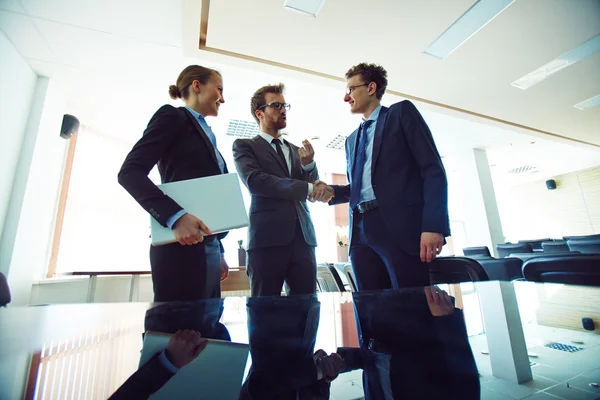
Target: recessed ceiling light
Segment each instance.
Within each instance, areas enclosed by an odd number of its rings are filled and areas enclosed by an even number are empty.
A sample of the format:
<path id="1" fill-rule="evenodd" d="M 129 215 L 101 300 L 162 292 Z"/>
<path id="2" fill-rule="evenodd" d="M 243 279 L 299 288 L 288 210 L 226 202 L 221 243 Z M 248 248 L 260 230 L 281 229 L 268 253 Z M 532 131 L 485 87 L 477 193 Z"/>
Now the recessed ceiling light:
<path id="1" fill-rule="evenodd" d="M 284 8 L 306 14 L 310 15 L 316 18 L 319 12 L 324 4 L 325 0 L 284 0 Z"/>
<path id="2" fill-rule="evenodd" d="M 593 107 L 600 105 L 600 95 L 597 95 L 593 97 L 583 101 L 574 105 L 575 108 L 582 110 L 586 110 Z"/>
<path id="3" fill-rule="evenodd" d="M 479 0 L 474 4 L 459 18 L 425 49 L 424 53 L 440 59 L 444 59 L 448 56 L 510 5 L 515 0 Z"/>
<path id="4" fill-rule="evenodd" d="M 589 40 L 577 47 L 524 76 L 512 83 L 512 86 L 525 90 L 546 79 L 552 75 L 573 64 L 599 51 L 600 51 L 600 35 L 597 36 Z"/>

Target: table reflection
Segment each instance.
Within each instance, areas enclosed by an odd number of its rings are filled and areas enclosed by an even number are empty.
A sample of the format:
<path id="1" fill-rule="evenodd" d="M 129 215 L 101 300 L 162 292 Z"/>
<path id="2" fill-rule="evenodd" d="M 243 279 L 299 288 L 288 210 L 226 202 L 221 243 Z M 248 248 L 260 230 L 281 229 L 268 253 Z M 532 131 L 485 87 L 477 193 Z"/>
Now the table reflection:
<path id="1" fill-rule="evenodd" d="M 138 372 L 144 332 L 149 331 L 171 334 L 186 330 L 199 332 L 202 337 L 232 344 L 241 343 L 248 349 L 247 365 L 235 366 L 228 346 L 198 353 L 196 360 L 215 356 L 209 382 L 194 378 L 185 385 L 192 389 L 190 398 L 225 398 L 215 393 L 237 399 L 271 399 L 504 398 L 522 398 L 540 393 L 561 398 L 597 398 L 600 390 L 589 384 L 600 382 L 600 340 L 597 334 L 600 314 L 600 291 L 596 288 L 522 282 L 487 282 L 483 283 L 357 293 L 323 293 L 316 296 L 247 298 L 237 297 L 192 302 L 64 305 L 0 309 L 0 398 L 105 399 L 119 394 L 118 389 Z M 192 363 L 174 372 L 157 362 L 153 371 L 128 389 L 126 398 L 159 398 L 160 388 Z M 583 316 L 596 322 L 595 331 L 586 331 L 580 326 Z M 232 385 L 231 378 L 236 368 L 240 369 L 237 381 Z"/>

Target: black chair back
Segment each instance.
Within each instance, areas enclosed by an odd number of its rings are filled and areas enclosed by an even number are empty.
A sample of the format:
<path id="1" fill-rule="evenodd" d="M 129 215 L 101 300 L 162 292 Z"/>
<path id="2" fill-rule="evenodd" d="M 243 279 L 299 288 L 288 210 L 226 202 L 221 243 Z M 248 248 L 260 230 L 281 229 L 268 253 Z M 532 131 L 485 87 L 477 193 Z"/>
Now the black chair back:
<path id="1" fill-rule="evenodd" d="M 356 279 L 354 273 L 351 263 L 348 263 L 344 265 L 344 271 L 351 289 L 354 293 L 358 291 L 356 283 Z"/>
<path id="2" fill-rule="evenodd" d="M 518 244 L 528 244 L 531 246 L 532 250 L 542 250 L 542 243 L 552 241 L 552 239 L 550 238 L 543 238 L 545 239 L 529 240 L 520 240 L 519 239 Z"/>
<path id="3" fill-rule="evenodd" d="M 532 253 L 533 250 L 530 244 L 526 243 L 519 243 L 517 244 L 508 243 L 504 244 L 498 244 L 496 247 L 499 257 L 502 258 L 508 257 L 512 254 L 517 253 Z"/>
<path id="4" fill-rule="evenodd" d="M 570 240 L 566 243 L 571 251 L 577 251 L 583 254 L 600 254 L 600 239 L 593 239 L 587 240 Z"/>
<path id="5" fill-rule="evenodd" d="M 464 257 L 440 257 L 428 264 L 431 285 L 436 284 L 448 283 L 448 284 L 464 282 L 488 281 L 489 277 L 481 265 L 476 261 L 472 259 Z"/>
<path id="6" fill-rule="evenodd" d="M 343 283 L 338 271 L 335 266 L 331 265 L 328 266 L 328 267 L 331 273 L 335 280 L 340 292 L 345 292 L 346 290 Z"/>
<path id="7" fill-rule="evenodd" d="M 572 236 L 564 236 L 563 239 L 564 241 L 575 240 L 600 240 L 600 234 L 594 234 L 590 235 Z"/>
<path id="8" fill-rule="evenodd" d="M 476 258 L 477 262 L 481 265 L 487 274 L 490 280 L 511 281 L 517 279 L 523 278 L 522 273 L 522 268 L 523 262 L 521 259 L 508 257 L 499 259 L 491 258 Z"/>
<path id="9" fill-rule="evenodd" d="M 546 242 L 542 242 L 542 248 L 544 253 L 549 253 L 566 252 L 570 251 L 569 247 L 565 241 L 550 241 Z"/>
<path id="10" fill-rule="evenodd" d="M 463 248 L 463 253 L 465 257 L 480 256 L 486 256 L 490 257 L 491 255 L 489 250 L 487 246 L 479 246 L 477 247 L 471 247 Z"/>
<path id="11" fill-rule="evenodd" d="M 11 295 L 6 276 L 2 273 L 0 271 L 0 307 L 4 307 L 5 306 L 11 302 Z"/>
<path id="12" fill-rule="evenodd" d="M 536 257 L 525 262 L 523 266 L 523 274 L 526 280 L 537 282 L 547 282 L 593 286 L 600 286 L 600 254 L 583 254 L 576 256 L 566 256 Z"/>
<path id="13" fill-rule="evenodd" d="M 334 276 L 330 270 L 328 265 L 317 265 L 317 285 L 320 292 L 339 292 L 344 290 L 343 285 L 339 287 Z"/>

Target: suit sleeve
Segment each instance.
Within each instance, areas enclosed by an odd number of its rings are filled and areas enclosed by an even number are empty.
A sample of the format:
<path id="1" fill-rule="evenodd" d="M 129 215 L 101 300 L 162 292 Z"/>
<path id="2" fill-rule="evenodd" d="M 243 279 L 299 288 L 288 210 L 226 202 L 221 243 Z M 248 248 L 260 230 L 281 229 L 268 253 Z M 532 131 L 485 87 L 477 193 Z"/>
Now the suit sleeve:
<path id="1" fill-rule="evenodd" d="M 448 185 L 445 170 L 430 131 L 422 116 L 412 102 L 404 100 L 401 104 L 401 112 L 400 119 L 408 145 L 421 172 L 421 176 L 424 182 L 423 194 L 424 204 L 421 228 L 422 232 L 434 232 L 450 236 L 448 209 Z"/>
<path id="2" fill-rule="evenodd" d="M 159 359 L 160 353 L 152 358 L 131 376 L 127 380 L 117 391 L 110 396 L 109 400 L 137 400 L 146 399 L 161 388 L 174 374 L 163 365 Z"/>
<path id="3" fill-rule="evenodd" d="M 351 189 L 350 184 L 346 185 L 331 185 L 334 191 L 334 196 L 328 204 L 333 205 L 341 204 L 349 202 Z M 349 164 L 349 160 L 351 156 L 350 151 L 348 144 L 348 140 L 346 138 L 345 147 L 346 153 L 347 165 Z M 348 181 L 351 181 L 348 172 L 347 177 Z"/>
<path id="4" fill-rule="evenodd" d="M 126 158 L 118 174 L 118 181 L 142 207 L 162 225 L 166 227 L 169 218 L 182 209 L 180 205 L 165 194 L 149 179 L 148 175 L 152 169 L 158 162 L 169 147 L 177 138 L 181 129 L 181 122 L 174 107 L 165 105 L 156 112 L 150 121 L 142 137 L 134 146 Z"/>
<path id="5" fill-rule="evenodd" d="M 301 180 L 287 178 L 283 178 L 264 172 L 261 168 L 254 152 L 251 147 L 251 143 L 249 140 L 239 139 L 233 143 L 233 152 L 235 165 L 239 175 L 252 195 L 288 200 L 305 201 L 308 195 L 308 182 Z"/>

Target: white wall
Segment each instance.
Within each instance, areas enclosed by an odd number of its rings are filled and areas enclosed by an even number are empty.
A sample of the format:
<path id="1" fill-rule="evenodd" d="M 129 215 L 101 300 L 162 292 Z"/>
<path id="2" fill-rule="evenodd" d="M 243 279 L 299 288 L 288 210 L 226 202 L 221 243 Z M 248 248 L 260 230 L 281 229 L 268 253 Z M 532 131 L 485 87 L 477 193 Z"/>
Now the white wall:
<path id="1" fill-rule="evenodd" d="M 0 34 L 0 88 L 0 138 L 1 142 L 0 151 L 0 238 L 4 229 L 5 221 L 20 153 L 29 115 L 30 107 L 37 81 L 37 76 L 9 41 L 2 31 Z M 0 271 L 6 274 L 8 270 L 8 265 L 0 261 Z M 0 254 L 5 252 L 0 250 Z"/>
<path id="2" fill-rule="evenodd" d="M 32 283 L 44 276 L 48 262 L 59 192 L 68 142 L 59 136 L 65 105 L 64 97 L 58 87 L 46 77 L 38 77 L 10 44 L 4 35 L 0 32 L 0 44 L 2 56 L 0 79 L 3 89 L 0 94 L 0 118 L 2 141 L 0 162 L 4 168 L 0 177 L 2 205 L 2 236 L 0 240 L 0 270 L 7 275 L 14 305 L 29 305 Z"/>

